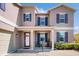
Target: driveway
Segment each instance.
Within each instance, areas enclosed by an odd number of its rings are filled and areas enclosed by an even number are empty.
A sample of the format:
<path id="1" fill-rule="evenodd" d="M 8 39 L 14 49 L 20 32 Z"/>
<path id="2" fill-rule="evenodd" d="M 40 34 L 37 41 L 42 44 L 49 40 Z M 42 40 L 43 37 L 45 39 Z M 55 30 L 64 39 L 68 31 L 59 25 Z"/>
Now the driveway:
<path id="1" fill-rule="evenodd" d="M 5 56 L 79 56 L 79 52 L 74 50 L 53 50 L 55 51 L 43 52 L 32 52 L 20 53 L 9 53 Z"/>

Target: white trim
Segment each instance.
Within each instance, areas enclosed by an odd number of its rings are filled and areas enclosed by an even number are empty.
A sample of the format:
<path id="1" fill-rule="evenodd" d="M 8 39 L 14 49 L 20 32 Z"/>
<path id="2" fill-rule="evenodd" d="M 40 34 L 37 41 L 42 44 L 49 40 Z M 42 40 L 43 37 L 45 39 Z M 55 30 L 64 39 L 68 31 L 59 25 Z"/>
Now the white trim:
<path id="1" fill-rule="evenodd" d="M 42 16 L 37 16 L 43 18 L 48 17 L 44 15 Z"/>
<path id="2" fill-rule="evenodd" d="M 17 25 L 11 21 L 1 16 L 0 17 L 0 21 L 4 22 L 5 23 L 14 27 L 17 27 Z"/>
<path id="3" fill-rule="evenodd" d="M 37 32 L 40 33 L 48 33 L 46 32 Z"/>
<path id="4" fill-rule="evenodd" d="M 59 31 L 56 32 L 66 32 L 68 31 L 64 31 L 61 30 Z"/>
<path id="5" fill-rule="evenodd" d="M 59 14 L 59 18 L 60 19 L 65 19 L 65 15 L 66 14 Z M 60 17 L 61 15 L 64 16 L 64 18 L 62 18 Z"/>
<path id="6" fill-rule="evenodd" d="M 31 12 L 27 12 L 24 14 L 31 14 Z"/>
<path id="7" fill-rule="evenodd" d="M 58 13 L 62 15 L 67 13 L 63 12 L 60 12 L 61 13 Z"/>
<path id="8" fill-rule="evenodd" d="M 55 30 L 74 30 L 74 28 L 72 27 L 54 27 Z"/>

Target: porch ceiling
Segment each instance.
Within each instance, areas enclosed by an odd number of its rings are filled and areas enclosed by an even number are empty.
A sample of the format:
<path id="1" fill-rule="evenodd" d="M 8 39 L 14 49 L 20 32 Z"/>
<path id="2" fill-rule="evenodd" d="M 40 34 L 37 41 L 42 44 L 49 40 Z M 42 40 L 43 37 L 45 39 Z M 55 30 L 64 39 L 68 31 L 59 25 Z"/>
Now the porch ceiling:
<path id="1" fill-rule="evenodd" d="M 48 31 L 53 29 L 53 27 L 45 26 L 22 26 L 15 28 L 19 31 L 27 31 L 34 30 L 34 31 L 38 30 L 42 31 L 45 30 L 43 31 Z"/>

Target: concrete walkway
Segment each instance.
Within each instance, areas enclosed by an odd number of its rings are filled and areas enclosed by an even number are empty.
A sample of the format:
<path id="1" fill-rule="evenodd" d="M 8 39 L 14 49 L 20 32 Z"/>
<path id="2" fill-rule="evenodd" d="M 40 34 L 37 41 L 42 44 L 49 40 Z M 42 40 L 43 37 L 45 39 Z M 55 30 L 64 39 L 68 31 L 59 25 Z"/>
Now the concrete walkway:
<path id="1" fill-rule="evenodd" d="M 34 52 L 26 53 L 28 52 L 24 53 L 9 53 L 5 56 L 79 56 L 79 51 L 71 50 L 53 50 L 55 51 L 43 52 Z"/>

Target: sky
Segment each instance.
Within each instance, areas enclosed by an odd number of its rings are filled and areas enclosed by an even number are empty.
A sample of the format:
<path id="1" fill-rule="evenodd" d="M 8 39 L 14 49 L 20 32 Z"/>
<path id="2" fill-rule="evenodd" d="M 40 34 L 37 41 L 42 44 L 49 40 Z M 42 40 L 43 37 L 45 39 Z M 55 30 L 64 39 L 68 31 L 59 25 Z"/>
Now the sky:
<path id="1" fill-rule="evenodd" d="M 67 4 L 63 3 L 20 3 L 23 5 L 30 6 L 28 5 L 33 6 L 35 6 L 40 10 L 38 11 L 43 13 L 47 11 L 48 9 L 53 8 L 61 4 L 64 4 L 70 7 L 75 9 L 76 10 L 74 14 L 74 33 L 78 33 L 79 31 L 79 3 L 65 3 Z"/>

